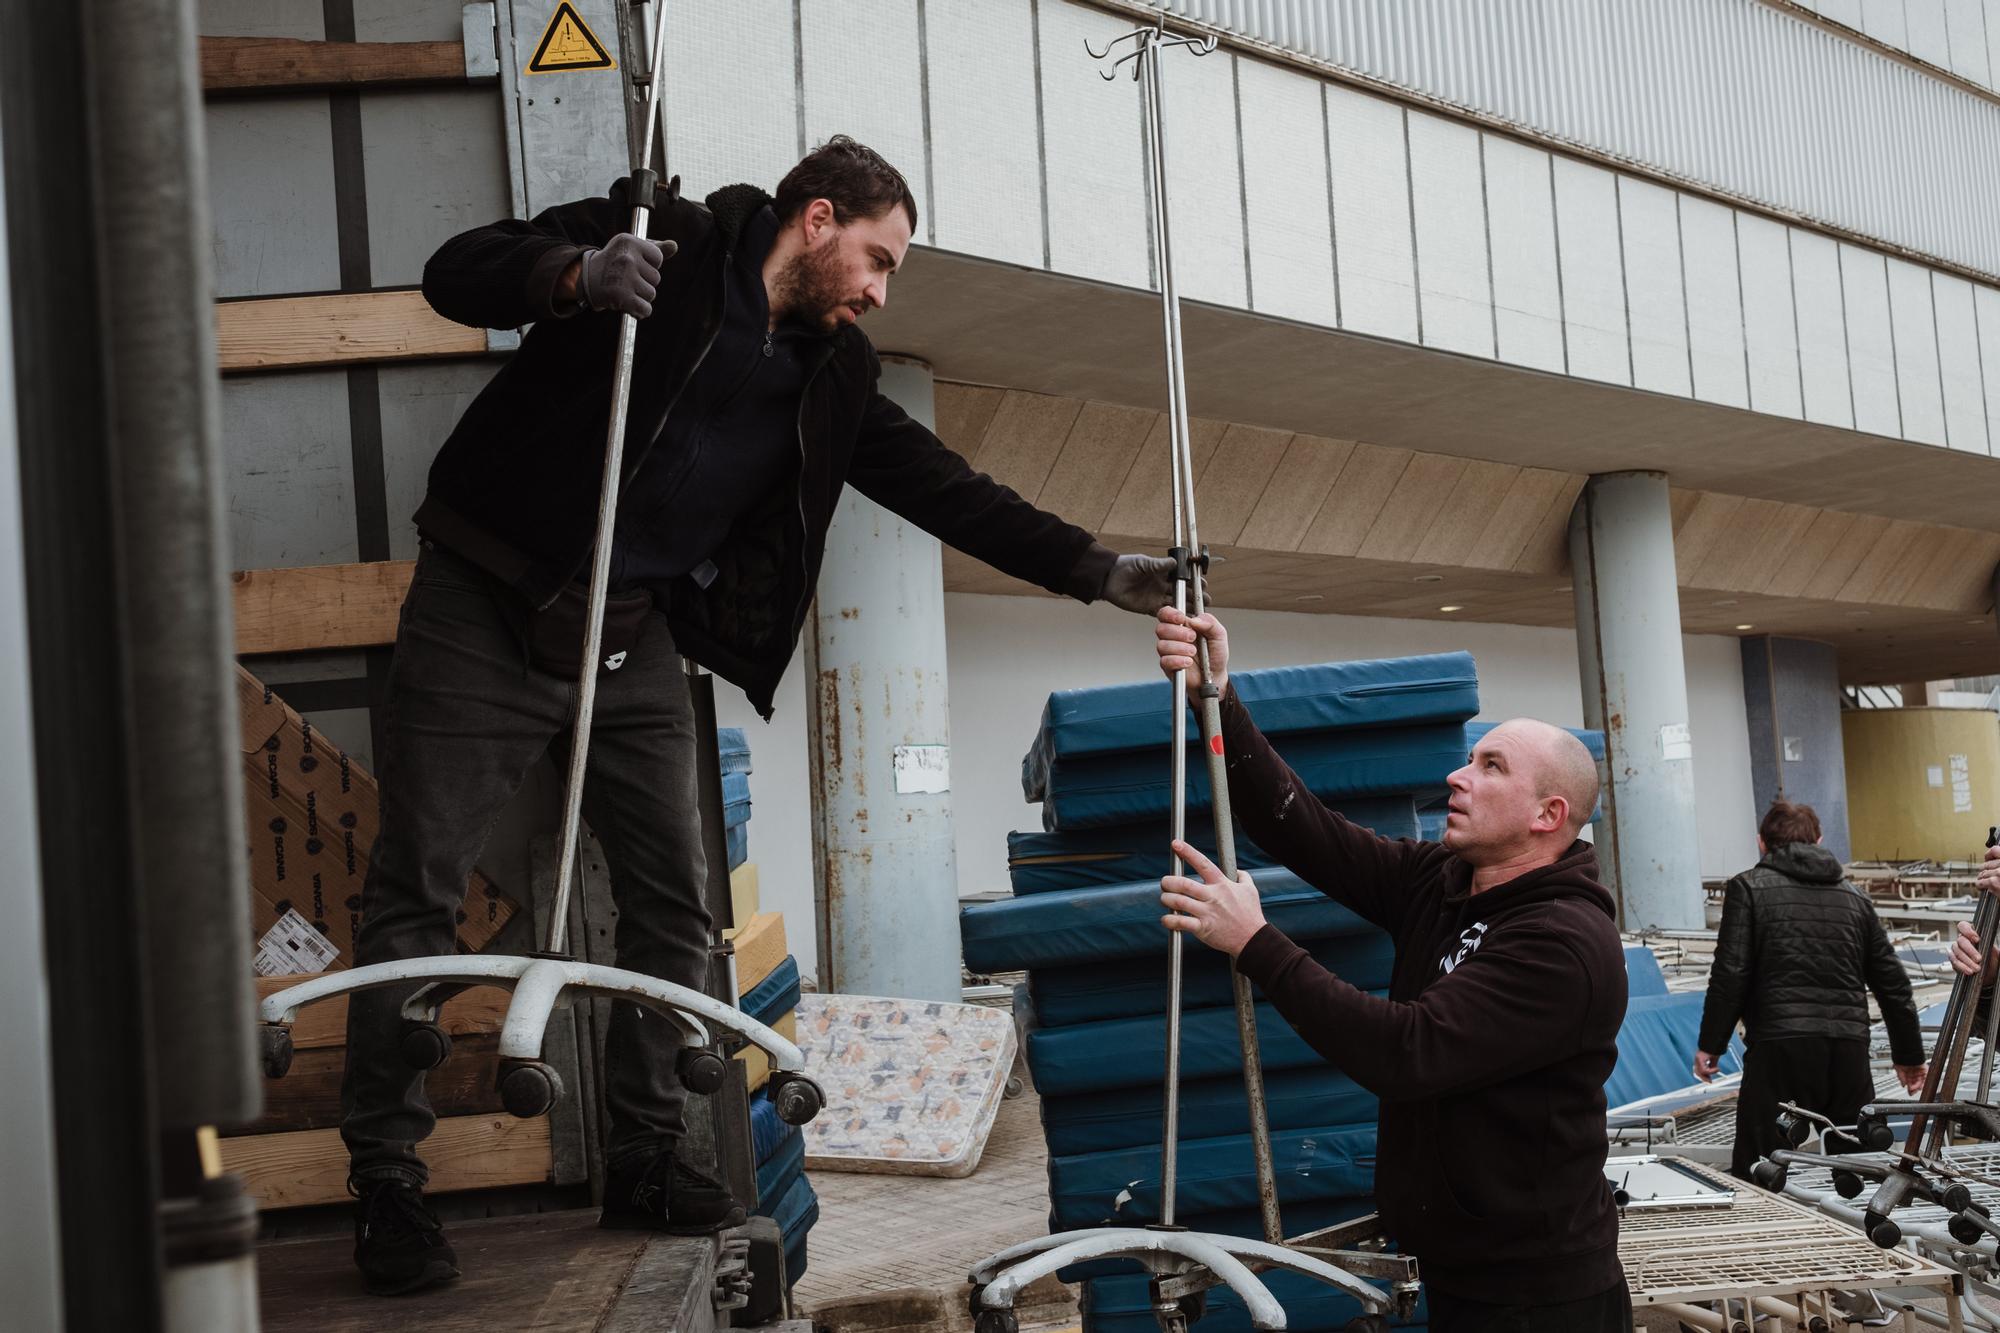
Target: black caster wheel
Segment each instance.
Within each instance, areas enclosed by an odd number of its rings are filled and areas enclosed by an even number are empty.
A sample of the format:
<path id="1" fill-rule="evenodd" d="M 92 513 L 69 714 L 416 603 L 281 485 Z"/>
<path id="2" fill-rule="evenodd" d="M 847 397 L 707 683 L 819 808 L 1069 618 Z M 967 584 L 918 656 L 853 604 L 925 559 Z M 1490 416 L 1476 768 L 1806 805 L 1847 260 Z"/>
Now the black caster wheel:
<path id="1" fill-rule="evenodd" d="M 1782 1192 L 1787 1181 L 1788 1173 L 1784 1166 L 1768 1160 L 1763 1160 L 1756 1163 L 1751 1170 L 1753 1182 L 1763 1189 L 1774 1192 Z"/>
<path id="2" fill-rule="evenodd" d="M 1946 1210 L 1955 1214 L 1963 1213 L 1970 1209 L 1973 1203 L 1971 1192 L 1963 1183 L 1955 1182 L 1944 1188 L 1939 1197 L 1939 1202 Z"/>
<path id="3" fill-rule="evenodd" d="M 1900 1227 L 1889 1218 L 1866 1212 L 1864 1216 L 1864 1229 L 1870 1241 L 1880 1248 L 1886 1249 L 1893 1248 L 1899 1244 L 1902 1238 Z"/>
<path id="4" fill-rule="evenodd" d="M 1953 1239 L 1963 1245 L 1969 1246 L 1976 1245 L 1987 1234 L 1985 1230 L 1963 1213 L 1954 1215 L 1948 1222 L 1948 1230 Z"/>
<path id="5" fill-rule="evenodd" d="M 812 1121 L 825 1106 L 824 1092 L 810 1078 L 792 1073 L 772 1091 L 773 1103 L 780 1120 L 789 1125 L 802 1126 Z"/>
<path id="6" fill-rule="evenodd" d="M 1812 1125 L 1802 1117 L 1789 1113 L 1783 1113 L 1777 1119 L 1777 1127 L 1781 1142 L 1786 1146 L 1795 1149 L 1801 1147 L 1811 1135 Z"/>
<path id="7" fill-rule="evenodd" d="M 712 1095 L 723 1086 L 727 1070 L 726 1061 L 718 1054 L 707 1047 L 684 1047 L 676 1054 L 676 1070 L 684 1087 L 691 1093 L 704 1096 Z"/>
<path id="8" fill-rule="evenodd" d="M 1864 1146 L 1873 1151 L 1884 1151 L 1890 1148 L 1894 1141 L 1894 1134 L 1886 1117 L 1875 1115 L 1864 1115 L 1857 1122 L 1856 1131 Z"/>
<path id="9" fill-rule="evenodd" d="M 1821 1130 L 1821 1153 L 1832 1156 L 1839 1156 L 1862 1151 L 1864 1146 L 1850 1131 L 1829 1127 Z"/>
<path id="10" fill-rule="evenodd" d="M 272 1079 L 282 1078 L 290 1069 L 294 1054 L 294 1042 L 289 1028 L 274 1024 L 265 1024 L 259 1026 L 259 1052 L 262 1070 L 265 1077 Z"/>
<path id="11" fill-rule="evenodd" d="M 434 1022 L 410 1022 L 405 1024 L 400 1046 L 402 1057 L 410 1069 L 428 1071 L 442 1066 L 449 1057 L 453 1044 L 450 1035 Z"/>
<path id="12" fill-rule="evenodd" d="M 990 1309 L 982 1308 L 977 1311 L 974 1320 L 974 1333 L 1019 1333 L 1019 1320 L 1013 1309 Z"/>
<path id="13" fill-rule="evenodd" d="M 1847 1171 L 1836 1171 L 1831 1174 L 1834 1190 L 1843 1198 L 1851 1199 L 1857 1197 L 1863 1190 L 1863 1181 L 1858 1175 Z"/>
<path id="14" fill-rule="evenodd" d="M 514 1061 L 504 1063 L 500 1071 L 498 1083 L 503 1105 L 508 1112 L 519 1118 L 533 1118 L 546 1114 L 564 1091 L 562 1079 L 554 1068 L 540 1061 Z"/>

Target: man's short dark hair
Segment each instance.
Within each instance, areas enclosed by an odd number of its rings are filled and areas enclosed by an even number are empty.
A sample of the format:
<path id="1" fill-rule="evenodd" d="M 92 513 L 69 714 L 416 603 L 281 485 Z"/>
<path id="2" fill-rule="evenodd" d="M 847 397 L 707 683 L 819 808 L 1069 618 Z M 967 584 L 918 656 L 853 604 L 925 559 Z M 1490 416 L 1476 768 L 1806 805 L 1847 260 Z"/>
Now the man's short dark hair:
<path id="1" fill-rule="evenodd" d="M 781 223 L 791 223 L 813 199 L 824 198 L 832 203 L 836 222 L 843 227 L 856 219 L 876 219 L 899 205 L 906 212 L 913 236 L 917 225 L 917 205 L 904 176 L 877 152 L 845 135 L 834 135 L 795 165 L 778 185 L 773 206 Z"/>
<path id="2" fill-rule="evenodd" d="M 1774 850 L 1783 845 L 1794 843 L 1814 844 L 1820 840 L 1822 830 L 1817 814 L 1810 805 L 1788 802 L 1780 799 L 1773 802 L 1760 823 L 1759 834 L 1767 849 Z"/>

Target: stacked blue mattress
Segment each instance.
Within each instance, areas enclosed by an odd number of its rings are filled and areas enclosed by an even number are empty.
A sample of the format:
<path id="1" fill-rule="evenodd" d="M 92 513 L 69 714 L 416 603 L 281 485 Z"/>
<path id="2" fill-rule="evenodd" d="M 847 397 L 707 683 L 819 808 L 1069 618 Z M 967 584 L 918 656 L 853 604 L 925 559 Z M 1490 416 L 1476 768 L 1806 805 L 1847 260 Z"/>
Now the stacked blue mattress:
<path id="1" fill-rule="evenodd" d="M 779 1223 L 785 1246 L 787 1279 L 795 1283 L 805 1270 L 807 1261 L 806 1236 L 819 1217 L 818 1200 L 805 1173 L 805 1143 L 803 1129 L 780 1121 L 766 1087 L 753 1094 L 751 1101 L 752 1150 L 757 1165 L 758 1215 L 772 1217 Z M 787 955 L 771 973 L 742 997 L 741 1007 L 748 1016 L 768 1025 L 797 1008 L 801 993 L 801 974 L 794 956 Z"/>
<path id="2" fill-rule="evenodd" d="M 1159 923 L 1158 879 L 1169 867 L 1171 688 L 1159 681 L 1052 695 L 1022 769 L 1024 794 L 1042 807 L 1042 829 L 1009 835 L 1008 856 L 1014 899 L 968 907 L 960 920 L 966 965 L 976 972 L 1027 972 L 1015 998 L 1027 1062 L 1040 1092 L 1054 1231 L 1158 1220 L 1168 938 Z M 1466 725 L 1478 708 L 1476 672 L 1469 654 L 1445 655 L 1236 672 L 1235 689 L 1264 732 L 1313 793 L 1353 821 L 1388 837 L 1416 837 L 1418 808 L 1466 758 Z M 1258 1235 L 1254 1165 L 1227 959 L 1189 938 L 1184 960 L 1177 1224 L 1212 1232 Z M 1288 1232 L 1336 1223 L 1372 1210 L 1376 1099 L 1320 1059 L 1260 996 L 1258 1028 L 1281 1204 Z M 1345 979 L 1379 994 L 1388 986 L 1394 954 L 1385 936 L 1238 836 L 1238 863 L 1254 875 L 1268 919 Z M 1062 1275 L 1082 1282 L 1086 1333 L 1152 1330 L 1146 1278 L 1128 1265 L 1096 1264 Z M 1273 1279 L 1294 1329 L 1338 1329 L 1360 1312 L 1353 1302 L 1312 1284 Z M 1188 841 L 1212 854 L 1215 845 L 1204 756 L 1190 713 Z M 1227 1292 L 1213 1292 L 1203 1333 L 1248 1332 L 1248 1316 Z"/>
<path id="3" fill-rule="evenodd" d="M 733 871 L 748 860 L 747 826 L 751 813 L 749 778 L 751 771 L 750 751 L 743 728 L 719 728 L 717 734 L 723 790 L 725 835 L 728 851 L 728 868 Z"/>

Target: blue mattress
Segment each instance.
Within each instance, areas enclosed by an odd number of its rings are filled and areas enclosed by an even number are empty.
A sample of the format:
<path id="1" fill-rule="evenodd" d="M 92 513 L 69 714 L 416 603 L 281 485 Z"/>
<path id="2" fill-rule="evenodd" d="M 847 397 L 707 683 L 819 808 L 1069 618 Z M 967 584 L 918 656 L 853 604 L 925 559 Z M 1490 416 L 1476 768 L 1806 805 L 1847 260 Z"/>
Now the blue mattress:
<path id="1" fill-rule="evenodd" d="M 744 728 L 718 728 L 718 748 L 721 770 L 724 774 L 751 773 L 751 753 Z"/>
<path id="2" fill-rule="evenodd" d="M 729 870 L 733 871 L 747 862 L 748 858 L 747 845 L 747 823 L 725 828 L 725 840 L 727 852 L 727 863 Z"/>
<path id="3" fill-rule="evenodd" d="M 1159 1218 L 1160 1153 L 1156 1144 L 1125 1149 L 1051 1158 L 1048 1166 L 1052 1221 L 1059 1230 L 1109 1225 L 1141 1225 Z M 1280 1204 L 1360 1198 L 1372 1193 L 1377 1130 L 1372 1122 L 1364 1126 L 1316 1127 L 1272 1132 L 1272 1143 Z M 1248 1134 L 1206 1139 L 1182 1139 L 1178 1159 L 1177 1216 L 1256 1207 L 1257 1195 L 1251 1144 Z"/>
<path id="4" fill-rule="evenodd" d="M 1608 1106 L 1617 1106 L 1684 1088 L 1689 1084 L 1705 993 L 1689 992 L 1632 998 L 1617 1039 L 1618 1063 L 1604 1087 Z M 1734 1036 L 1719 1062 L 1721 1073 L 1735 1073 L 1741 1069 L 1742 1042 Z"/>
<path id="5" fill-rule="evenodd" d="M 787 1277 L 794 1285 L 806 1270 L 808 1233 L 819 1218 L 819 1202 L 807 1175 L 799 1174 L 763 1215 L 771 1216 L 778 1224 L 785 1244 Z"/>
<path id="6" fill-rule="evenodd" d="M 803 1172 L 805 1165 L 805 1137 L 800 1129 L 791 1126 L 791 1133 L 783 1139 L 770 1159 L 757 1165 L 756 1174 L 760 1212 L 769 1215 L 772 1208 Z"/>
<path id="7" fill-rule="evenodd" d="M 1237 694 L 1266 736 L 1419 722 L 1465 720 L 1478 712 L 1476 669 L 1469 653 L 1453 653 L 1393 659 L 1363 660 L 1232 672 Z M 1035 741 L 1024 761 L 1024 782 L 1038 788 L 1043 782 L 1030 777 L 1066 760 L 1169 745 L 1172 683 L 1158 676 L 1148 681 L 1052 693 L 1047 702 Z M 1191 709 L 1187 717 L 1187 735 L 1199 742 L 1198 724 Z"/>
<path id="8" fill-rule="evenodd" d="M 788 954 L 769 975 L 742 997 L 741 1007 L 747 1015 L 768 1026 L 780 1017 L 796 1009 L 801 995 L 800 973 L 795 957 Z"/>
<path id="9" fill-rule="evenodd" d="M 1009 874 L 1013 891 L 1018 895 L 1061 889 L 1127 883 L 1166 873 L 1170 866 L 1170 824 L 1159 823 L 1061 831 L 1015 832 L 1008 834 Z M 1346 798 L 1333 804 L 1345 817 L 1388 838 L 1415 837 L 1418 825 L 1412 801 L 1406 796 Z M 1190 843 L 1214 859 L 1215 837 L 1207 812 L 1190 811 L 1187 823 Z M 1274 864 L 1274 860 L 1238 831 L 1236 844 L 1238 868 L 1252 871 Z"/>
<path id="10" fill-rule="evenodd" d="M 1027 1059 L 1037 1090 L 1047 1098 L 1163 1084 L 1165 1066 L 1165 1023 L 1159 1014 L 1051 1028 L 1031 1028 L 1026 1037 Z M 1233 1006 L 1184 1011 L 1182 1019 L 1182 1077 L 1189 1082 L 1240 1075 L 1242 1061 Z M 1267 1072 L 1323 1065 L 1323 1061 L 1269 1003 L 1256 1005 L 1260 1053 Z"/>
<path id="11" fill-rule="evenodd" d="M 1038 1023 L 1047 1028 L 1120 1017 L 1165 1013 L 1167 990 L 1167 964 L 1164 952 L 1158 957 L 1040 968 L 1030 974 L 1028 985 Z M 1394 958 L 1393 946 L 1386 935 L 1371 929 L 1365 933 L 1307 941 L 1304 946 L 1320 963 L 1362 989 L 1383 989 L 1389 984 Z M 1227 958 L 1189 938 L 1184 950 L 1183 1007 L 1188 1009 L 1230 1004 L 1233 1000 Z"/>
<path id="12" fill-rule="evenodd" d="M 1044 1135 L 1050 1155 L 1072 1155 L 1159 1144 L 1162 1134 L 1163 1088 L 1157 1084 L 1077 1096 L 1045 1097 L 1040 1101 Z M 1373 1125 L 1377 1118 L 1377 1100 L 1340 1071 L 1322 1063 L 1302 1068 L 1269 1072 L 1266 1079 L 1266 1115 L 1273 1131 L 1325 1125 Z M 1248 1105 L 1240 1074 L 1181 1086 L 1180 1109 L 1183 1138 L 1200 1139 L 1249 1133 Z"/>
<path id="13" fill-rule="evenodd" d="M 1634 1000 L 1642 998 L 1668 995 L 1668 988 L 1656 956 L 1649 947 L 1638 945 L 1624 948 L 1625 965 L 1628 983 L 1628 998 Z"/>
<path id="14" fill-rule="evenodd" d="M 1168 933 L 1162 926 L 1158 878 L 1121 886 L 1056 891 L 968 906 L 959 914 L 964 964 L 974 972 L 989 973 L 1166 954 Z M 1266 918 L 1294 940 L 1305 941 L 1371 931 L 1375 928 L 1286 870 L 1261 871 L 1256 878 Z"/>
<path id="15" fill-rule="evenodd" d="M 1150 1305 L 1148 1277 L 1138 1272 L 1093 1279 L 1086 1284 L 1082 1297 L 1082 1333 L 1158 1333 Z M 1288 1273 L 1272 1273 L 1262 1279 L 1286 1312 L 1289 1329 L 1339 1331 L 1362 1312 L 1358 1303 L 1323 1284 Z M 1202 1333 L 1253 1333 L 1248 1313 L 1234 1293 L 1223 1287 L 1208 1293 L 1205 1316 L 1195 1327 Z M 1427 1330 L 1425 1306 L 1421 1300 L 1410 1321 L 1390 1320 L 1395 1329 Z M 1295 1231 L 1287 1217 L 1287 1231 Z"/>
<path id="16" fill-rule="evenodd" d="M 1442 787 L 1446 776 L 1466 762 L 1464 723 L 1453 721 L 1288 735 L 1277 738 L 1273 745 L 1311 792 L 1325 800 L 1432 790 Z M 1054 771 L 1045 791 L 1030 791 L 1028 800 L 1042 800 L 1045 829 L 1069 829 L 1166 820 L 1171 812 L 1170 758 L 1165 748 L 1080 759 Z M 1190 809 L 1207 807 L 1210 798 L 1206 763 L 1189 763 L 1187 801 Z"/>
<path id="17" fill-rule="evenodd" d="M 724 773 L 722 780 L 725 826 L 734 828 L 748 822 L 751 811 L 751 801 L 748 772 Z"/>
<path id="18" fill-rule="evenodd" d="M 788 1136 L 803 1134 L 798 1127 L 786 1125 L 778 1116 L 766 1089 L 760 1089 L 751 1095 L 750 1116 L 753 1156 L 757 1164 L 761 1166 L 780 1150 Z"/>

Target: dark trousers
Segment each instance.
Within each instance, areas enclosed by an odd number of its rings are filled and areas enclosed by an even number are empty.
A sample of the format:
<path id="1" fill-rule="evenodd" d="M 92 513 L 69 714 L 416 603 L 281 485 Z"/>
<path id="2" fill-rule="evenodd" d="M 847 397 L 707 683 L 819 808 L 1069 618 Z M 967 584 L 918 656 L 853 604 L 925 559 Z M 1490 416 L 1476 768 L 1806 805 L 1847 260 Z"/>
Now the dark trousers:
<path id="1" fill-rule="evenodd" d="M 1866 1040 L 1797 1037 L 1755 1041 L 1747 1047 L 1738 1104 L 1731 1173 L 1747 1181 L 1752 1165 L 1781 1145 L 1777 1129 L 1778 1105 L 1783 1100 L 1824 1115 L 1838 1125 L 1853 1125 L 1861 1107 L 1876 1098 Z"/>
<path id="2" fill-rule="evenodd" d="M 533 765 L 552 749 L 566 765 L 577 685 L 528 665 L 520 635 L 500 600 L 508 590 L 467 560 L 426 545 L 402 610 L 390 674 L 382 752 L 376 756 L 382 815 L 363 892 L 363 919 L 355 942 L 355 965 L 457 952 L 456 922 L 469 874 L 497 820 Z M 603 844 L 618 912 L 615 941 L 618 965 L 699 990 L 705 977 L 710 919 L 702 896 L 705 875 L 696 792 L 693 712 L 685 676 L 663 615 L 655 613 L 619 670 L 599 672 L 584 796 L 584 816 Z M 388 987 L 359 992 L 350 1000 L 341 1128 L 355 1176 L 428 1180 L 416 1146 L 435 1126 L 420 1074 L 400 1057 L 400 1007 L 412 988 Z M 679 1141 L 685 1094 L 673 1069 L 679 1036 L 670 1020 L 623 1002 L 614 1006 L 605 1051 L 606 1160 L 620 1165 Z"/>
<path id="3" fill-rule="evenodd" d="M 1579 1300 L 1533 1306 L 1497 1305 L 1471 1300 L 1427 1288 L 1425 1296 L 1431 1333 L 1633 1333 L 1634 1319 L 1628 1287 L 1621 1278 L 1616 1288 Z"/>

